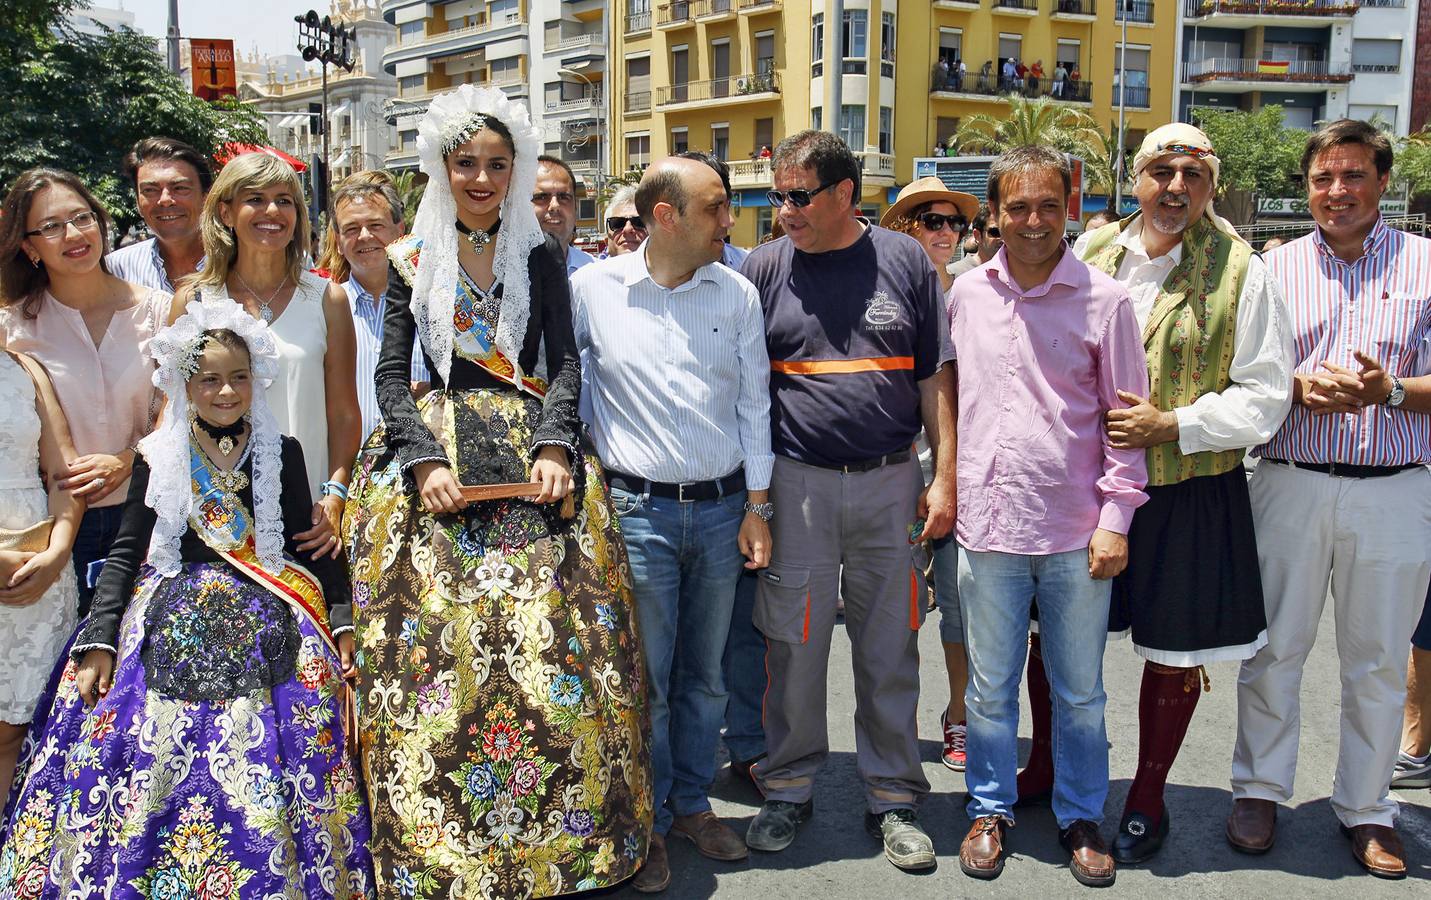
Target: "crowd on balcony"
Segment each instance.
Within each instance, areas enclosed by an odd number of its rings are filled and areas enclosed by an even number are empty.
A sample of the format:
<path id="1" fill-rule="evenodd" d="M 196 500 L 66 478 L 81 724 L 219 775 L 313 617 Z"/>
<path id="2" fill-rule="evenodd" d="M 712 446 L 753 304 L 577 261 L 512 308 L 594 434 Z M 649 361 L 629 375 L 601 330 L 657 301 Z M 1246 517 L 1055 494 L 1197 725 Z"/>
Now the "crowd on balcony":
<path id="1" fill-rule="evenodd" d="M 1031 98 L 1046 95 L 1055 99 L 1086 100 L 1088 91 L 1082 80 L 1078 62 L 1057 61 L 1050 76 L 1041 58 L 1029 65 L 1017 57 L 1008 57 L 998 63 L 997 71 L 994 60 L 986 60 L 972 84 L 969 79 L 967 65 L 961 57 L 941 57 L 936 64 L 933 81 L 933 91 L 969 92 L 990 95 L 1017 93 Z"/>

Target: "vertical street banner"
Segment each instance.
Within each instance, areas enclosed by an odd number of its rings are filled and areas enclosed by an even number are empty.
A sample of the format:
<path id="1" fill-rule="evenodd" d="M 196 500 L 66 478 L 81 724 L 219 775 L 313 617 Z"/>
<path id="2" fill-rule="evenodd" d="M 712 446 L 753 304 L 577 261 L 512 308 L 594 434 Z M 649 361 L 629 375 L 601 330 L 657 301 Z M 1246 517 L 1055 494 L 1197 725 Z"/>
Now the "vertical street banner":
<path id="1" fill-rule="evenodd" d="M 198 97 L 211 102 L 226 96 L 237 96 L 237 84 L 233 41 L 228 39 L 206 39 L 190 38 L 193 93 Z"/>

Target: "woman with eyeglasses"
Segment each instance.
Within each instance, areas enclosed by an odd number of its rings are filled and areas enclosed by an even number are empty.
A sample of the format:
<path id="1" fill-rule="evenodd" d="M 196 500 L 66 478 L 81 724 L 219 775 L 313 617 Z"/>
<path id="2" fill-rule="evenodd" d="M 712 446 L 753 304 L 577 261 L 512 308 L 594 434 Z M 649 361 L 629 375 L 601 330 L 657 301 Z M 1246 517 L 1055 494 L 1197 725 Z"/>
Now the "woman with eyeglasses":
<path id="1" fill-rule="evenodd" d="M 907 185 L 881 219 L 881 226 L 913 236 L 921 245 L 936 269 L 945 301 L 945 318 L 941 332 L 941 364 L 952 359 L 948 317 L 948 298 L 955 278 L 948 270 L 971 220 L 978 214 L 978 199 L 966 193 L 949 190 L 939 178 L 929 175 Z M 940 634 L 951 696 L 941 718 L 942 749 L 941 762 L 954 772 L 966 770 L 964 697 L 968 673 L 962 617 L 957 588 L 957 546 L 951 536 L 931 542 L 935 602 L 940 611 Z M 918 443 L 926 482 L 932 478 L 932 457 L 922 434 Z"/>
<path id="2" fill-rule="evenodd" d="M 71 172 L 39 167 L 21 174 L 7 194 L 0 219 L 0 333 L 8 349 L 35 358 L 48 372 L 71 430 L 76 453 L 57 484 L 87 505 L 74 544 L 71 562 L 78 580 L 79 616 L 87 614 L 101 567 L 119 530 L 137 441 L 150 432 L 158 398 L 152 382 L 153 365 L 144 348 L 162 324 L 170 295 L 120 279 L 108 273 L 101 262 L 109 246 L 110 222 L 101 204 Z"/>

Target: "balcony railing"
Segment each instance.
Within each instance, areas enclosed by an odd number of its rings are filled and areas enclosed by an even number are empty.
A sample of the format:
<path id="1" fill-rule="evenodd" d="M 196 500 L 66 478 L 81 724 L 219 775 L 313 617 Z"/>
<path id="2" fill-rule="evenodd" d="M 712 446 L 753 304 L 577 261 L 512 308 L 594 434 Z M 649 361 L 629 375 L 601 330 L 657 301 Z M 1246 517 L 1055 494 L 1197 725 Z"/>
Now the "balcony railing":
<path id="1" fill-rule="evenodd" d="M 1371 8 L 1405 8 L 1406 4 L 1406 0 L 1362 0 L 1360 6 Z"/>
<path id="2" fill-rule="evenodd" d="M 736 160 L 728 163 L 729 172 L 733 187 L 742 188 L 762 187 L 771 185 L 773 180 L 772 160 L 768 158 L 756 158 L 745 160 Z"/>
<path id="3" fill-rule="evenodd" d="M 1353 78 L 1350 63 L 1331 64 L 1324 61 L 1281 61 L 1246 59 L 1210 58 L 1186 63 L 1184 67 L 1184 82 L 1199 83 L 1218 80 L 1247 81 L 1270 81 L 1286 83 L 1347 83 Z"/>
<path id="4" fill-rule="evenodd" d="M 721 15 L 734 12 L 736 8 L 736 0 L 690 0 L 693 8 L 693 15 L 697 18 Z"/>
<path id="5" fill-rule="evenodd" d="M 854 154 L 861 159 L 861 173 L 870 176 L 894 178 L 895 169 L 895 156 L 891 154 L 874 152 L 861 152 Z"/>
<path id="6" fill-rule="evenodd" d="M 1091 103 L 1093 85 L 1091 81 L 1066 79 L 1060 84 L 1055 82 L 1047 75 L 1032 83 L 1027 79 L 1020 83 L 1017 78 L 1006 81 L 996 74 L 966 74 L 962 79 L 953 73 L 945 75 L 936 70 L 931 83 L 931 92 L 948 92 L 1000 98 L 1012 93 L 1031 98 L 1045 96 L 1058 101 L 1082 103 Z"/>
<path id="7" fill-rule="evenodd" d="M 652 23 L 652 19 L 650 11 L 640 12 L 641 13 L 628 14 L 625 18 L 625 34 L 631 34 L 650 30 Z"/>
<path id="8" fill-rule="evenodd" d="M 748 13 L 761 11 L 779 9 L 782 5 L 782 0 L 738 0 L 738 10 L 742 13 Z"/>
<path id="9" fill-rule="evenodd" d="M 1085 16 L 1096 16 L 1096 9 L 1094 0 L 1052 0 L 1051 10 L 1055 17 L 1062 15 Z"/>
<path id="10" fill-rule="evenodd" d="M 1141 109 L 1150 109 L 1150 89 L 1146 86 L 1129 86 L 1121 88 L 1122 94 L 1121 100 L 1125 106 Z M 1113 85 L 1111 103 L 1115 109 L 1120 105 L 1120 86 Z"/>
<path id="11" fill-rule="evenodd" d="M 546 102 L 546 113 L 560 115 L 575 112 L 582 112 L 600 108 L 601 98 L 599 94 L 594 94 L 586 96 L 559 101 Z"/>
<path id="12" fill-rule="evenodd" d="M 637 114 L 650 113 L 652 106 L 652 91 L 629 92 L 625 94 L 623 106 L 624 110 L 627 114 Z"/>
<path id="13" fill-rule="evenodd" d="M 769 72 L 761 74 L 734 76 L 706 81 L 677 84 L 658 89 L 658 105 L 665 105 L 712 100 L 735 99 L 757 95 L 778 94 L 780 90 L 778 72 Z"/>
<path id="14" fill-rule="evenodd" d="M 500 18 L 474 25 L 442 32 L 425 34 L 418 40 L 389 47 L 389 51 L 400 49 L 405 50 L 419 46 L 444 42 L 457 38 L 479 35 L 483 33 L 516 25 L 525 25 L 526 17 L 520 13 L 510 13 Z"/>
<path id="15" fill-rule="evenodd" d="M 672 0 L 672 2 L 659 5 L 656 10 L 656 25 L 672 25 L 693 21 L 697 14 L 696 8 L 702 4 L 696 0 Z"/>
<path id="16" fill-rule="evenodd" d="M 1153 0 L 1119 0 L 1115 6 L 1115 22 L 1121 22 L 1125 20 L 1132 23 L 1152 24 L 1154 20 L 1154 5 Z"/>
<path id="17" fill-rule="evenodd" d="M 1358 0 L 1185 0 L 1185 14 L 1189 19 L 1215 15 L 1260 16 L 1352 17 L 1361 4 Z"/>
<path id="18" fill-rule="evenodd" d="M 563 51 L 593 46 L 602 46 L 602 36 L 597 33 L 585 33 L 563 38 L 559 40 L 547 40 L 544 47 L 545 51 Z"/>
<path id="19" fill-rule="evenodd" d="M 994 12 L 1008 11 L 1036 13 L 1038 9 L 1038 0 L 994 0 L 992 8 Z"/>
<path id="20" fill-rule="evenodd" d="M 1379 74 L 1395 74 L 1401 71 L 1400 63 L 1383 64 L 1355 63 L 1352 64 L 1352 71 L 1356 73 Z"/>

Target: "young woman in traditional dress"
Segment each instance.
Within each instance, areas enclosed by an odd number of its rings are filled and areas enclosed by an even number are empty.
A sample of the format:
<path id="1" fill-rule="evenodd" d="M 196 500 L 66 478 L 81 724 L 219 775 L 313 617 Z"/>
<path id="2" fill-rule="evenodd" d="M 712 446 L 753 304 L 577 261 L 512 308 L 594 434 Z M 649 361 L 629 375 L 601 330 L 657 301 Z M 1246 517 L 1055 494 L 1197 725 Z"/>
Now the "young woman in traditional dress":
<path id="1" fill-rule="evenodd" d="M 98 585 L 93 611 L 75 636 L 68 663 L 43 698 L 21 768 L 28 771 L 10 812 L 0 861 L 0 898 L 340 898 L 372 897 L 369 819 L 341 721 L 352 659 L 350 588 L 342 562 L 321 556 L 307 570 L 297 563 L 296 533 L 309 527 L 311 505 L 302 452 L 296 440 L 279 434 L 263 393 L 274 376 L 277 355 L 269 329 L 232 303 L 194 303 L 178 322 L 155 337 L 151 348 L 169 404 L 159 429 L 141 442 L 123 522 Z"/>
<path id="2" fill-rule="evenodd" d="M 418 128 L 420 166 L 430 179 L 411 235 L 389 247 L 392 270 L 376 390 L 384 421 L 360 453 L 344 528 L 353 568 L 364 767 L 374 809 L 374 854 L 382 896 L 436 898 L 550 896 L 614 884 L 632 875 L 643 862 L 653 819 L 645 690 L 625 551 L 596 460 L 580 447 L 578 354 L 572 331 L 563 250 L 540 232 L 530 201 L 542 141 L 523 107 L 495 90 L 465 86 L 434 99 Z M 459 486 L 539 482 L 536 498 L 465 502 Z M 415 404 L 409 389 L 409 365 L 416 331 L 437 389 Z"/>

